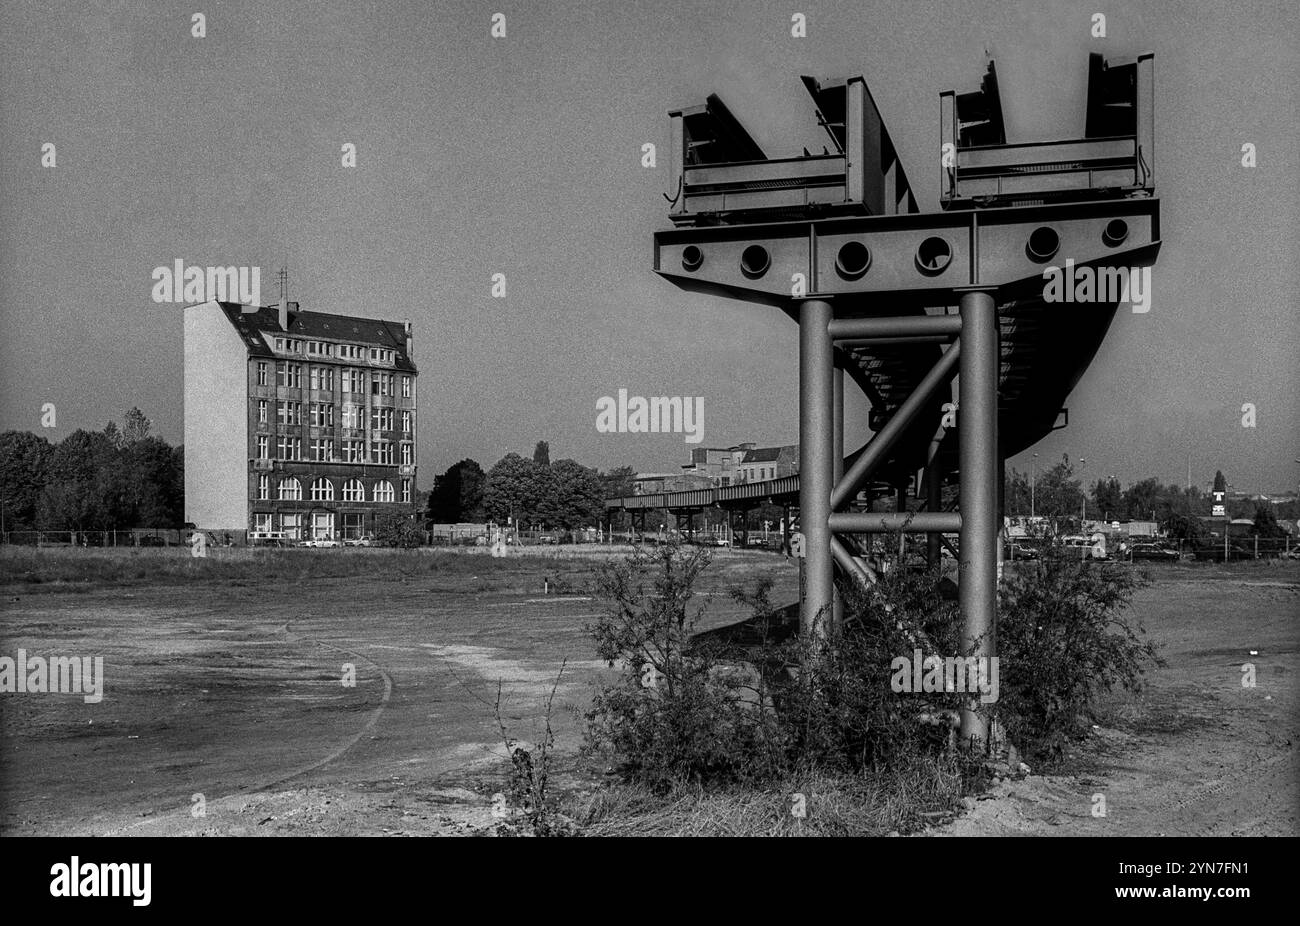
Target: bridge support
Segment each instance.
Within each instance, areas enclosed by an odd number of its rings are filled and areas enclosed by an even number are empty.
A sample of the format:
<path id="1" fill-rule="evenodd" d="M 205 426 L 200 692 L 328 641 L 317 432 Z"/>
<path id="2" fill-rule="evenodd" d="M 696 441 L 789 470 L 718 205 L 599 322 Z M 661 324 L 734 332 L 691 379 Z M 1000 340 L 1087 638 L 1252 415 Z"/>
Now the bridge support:
<path id="1" fill-rule="evenodd" d="M 799 305 L 800 347 L 799 407 L 800 429 L 800 518 L 803 537 L 804 586 L 800 604 L 800 631 L 807 638 L 822 638 L 833 618 L 834 568 L 829 520 L 834 479 L 835 434 L 834 421 L 834 366 L 830 324 L 833 314 L 831 304 L 821 300 L 805 300 Z"/>
<path id="2" fill-rule="evenodd" d="M 961 293 L 960 412 L 958 416 L 961 503 L 959 601 L 963 622 L 963 656 L 993 657 L 996 653 L 996 616 L 999 470 L 997 424 L 999 358 L 999 334 L 996 302 L 991 292 L 975 288 Z M 988 718 L 978 712 L 978 702 L 973 698 L 961 712 L 961 738 L 973 751 L 982 751 L 988 744 Z"/>

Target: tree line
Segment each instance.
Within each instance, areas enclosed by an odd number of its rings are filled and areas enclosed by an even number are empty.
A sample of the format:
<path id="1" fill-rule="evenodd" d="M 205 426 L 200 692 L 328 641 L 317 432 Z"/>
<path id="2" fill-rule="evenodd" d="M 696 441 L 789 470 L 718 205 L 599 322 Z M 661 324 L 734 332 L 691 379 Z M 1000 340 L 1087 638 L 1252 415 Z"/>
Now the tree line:
<path id="1" fill-rule="evenodd" d="M 121 530 L 135 527 L 170 528 L 181 526 L 184 512 L 184 451 L 151 434 L 151 421 L 134 406 L 124 417 L 121 427 L 110 421 L 102 431 L 77 430 L 56 443 L 32 432 L 12 430 L 0 433 L 0 502 L 5 530 Z"/>
<path id="2" fill-rule="evenodd" d="M 1079 518 L 1086 514 L 1090 520 L 1153 520 L 1173 535 L 1191 539 L 1205 532 L 1200 518 L 1213 515 L 1213 494 L 1196 486 L 1186 487 L 1162 483 L 1153 476 L 1124 486 L 1114 477 L 1100 478 L 1087 490 L 1076 476 L 1074 467 L 1066 454 L 1057 464 L 1035 475 L 1009 470 L 1006 483 L 1005 512 L 1012 516 L 1036 515 L 1057 518 Z M 1281 536 L 1277 517 L 1296 517 L 1297 503 L 1286 503 L 1276 508 L 1270 503 L 1241 498 L 1226 499 L 1226 478 L 1218 471 L 1213 482 L 1216 489 L 1224 492 L 1227 517 L 1252 519 L 1260 536 Z"/>
<path id="3" fill-rule="evenodd" d="M 538 441 L 531 459 L 509 452 L 485 472 L 477 461 L 467 458 L 453 465 L 437 478 L 429 495 L 426 518 L 433 523 L 478 523 L 490 520 L 503 525 L 510 523 L 526 528 L 574 530 L 598 525 L 605 520 L 604 499 L 611 496 L 631 494 L 635 470 L 630 467 L 620 467 L 603 473 L 571 459 L 551 461 L 548 441 Z"/>

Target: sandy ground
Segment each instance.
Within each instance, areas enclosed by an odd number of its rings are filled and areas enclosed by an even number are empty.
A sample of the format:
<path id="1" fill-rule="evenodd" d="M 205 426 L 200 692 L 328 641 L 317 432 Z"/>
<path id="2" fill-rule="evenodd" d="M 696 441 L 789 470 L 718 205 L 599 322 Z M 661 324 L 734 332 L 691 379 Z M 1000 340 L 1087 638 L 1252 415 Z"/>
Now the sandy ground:
<path id="1" fill-rule="evenodd" d="M 512 735 L 528 742 L 540 736 L 541 707 L 565 659 L 554 719 L 561 751 L 570 756 L 578 745 L 579 713 L 603 667 L 593 660 L 583 627 L 598 605 L 582 593 L 457 586 L 433 576 L 402 581 L 351 578 L 262 587 L 237 583 L 4 594 L 0 654 L 104 655 L 107 675 L 104 702 L 89 705 L 76 695 L 4 695 L 0 703 L 0 833 L 70 835 L 451 835 L 494 830 L 492 795 L 501 788 L 504 751 L 491 707 L 501 681 L 504 719 Z M 930 835 L 1168 835 L 1295 834 L 1300 831 L 1300 771 L 1297 767 L 1300 571 L 1295 565 L 1260 567 L 1167 567 L 1138 599 L 1137 611 L 1168 662 L 1141 699 L 1121 702 L 1064 774 L 1001 783 L 956 822 L 930 830 Z M 735 557 L 706 586 L 713 624 L 744 616 L 722 591 L 728 581 L 760 569 L 777 575 L 781 601 L 793 596 L 795 573 L 780 557 Z M 1257 687 L 1241 687 L 1244 662 L 1257 665 Z M 341 684 L 347 663 L 355 667 L 355 686 Z M 1106 816 L 1093 816 L 1097 795 L 1105 796 Z"/>

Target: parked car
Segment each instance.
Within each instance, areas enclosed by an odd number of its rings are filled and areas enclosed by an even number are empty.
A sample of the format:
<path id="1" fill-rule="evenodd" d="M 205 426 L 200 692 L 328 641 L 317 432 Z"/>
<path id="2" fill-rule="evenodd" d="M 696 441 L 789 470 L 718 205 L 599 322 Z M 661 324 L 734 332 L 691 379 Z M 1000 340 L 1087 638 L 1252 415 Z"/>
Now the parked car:
<path id="1" fill-rule="evenodd" d="M 363 537 L 361 538 L 351 538 L 343 541 L 343 545 L 346 547 L 368 547 L 372 545 L 372 542 L 369 538 Z"/>
<path id="2" fill-rule="evenodd" d="M 152 535 L 145 535 L 139 537 L 137 542 L 140 547 L 161 547 L 166 546 L 166 541 L 160 537 Z"/>
<path id="3" fill-rule="evenodd" d="M 336 548 L 341 546 L 340 542 L 334 539 L 327 538 L 316 539 L 315 544 L 317 548 Z"/>
<path id="4" fill-rule="evenodd" d="M 1130 560 L 1177 561 L 1181 558 L 1179 551 L 1162 544 L 1150 543 L 1136 543 L 1128 551 Z"/>

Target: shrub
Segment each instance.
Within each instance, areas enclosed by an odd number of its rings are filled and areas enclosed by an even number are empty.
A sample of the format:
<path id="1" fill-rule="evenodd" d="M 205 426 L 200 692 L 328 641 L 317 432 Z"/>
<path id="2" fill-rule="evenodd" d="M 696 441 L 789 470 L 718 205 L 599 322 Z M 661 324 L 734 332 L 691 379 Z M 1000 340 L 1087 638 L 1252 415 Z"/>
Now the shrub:
<path id="1" fill-rule="evenodd" d="M 617 682 L 599 687 L 587 715 L 585 752 L 616 761 L 625 777 L 661 791 L 678 782 L 715 783 L 757 780 L 770 775 L 783 752 L 769 741 L 776 730 L 763 703 L 752 696 L 755 690 L 749 674 L 719 664 L 709 647 L 690 647 L 690 637 L 703 610 L 692 608 L 693 585 L 711 560 L 706 550 L 669 543 L 604 565 L 597 573 L 595 589 L 609 603 L 605 613 L 589 626 L 599 658 L 621 669 Z"/>
<path id="2" fill-rule="evenodd" d="M 1101 694 L 1117 686 L 1134 691 L 1141 689 L 1146 668 L 1161 664 L 1152 643 L 1140 640 L 1141 627 L 1130 624 L 1123 615 L 1137 589 L 1149 583 L 1147 575 L 1122 565 L 1094 563 L 1050 546 L 1041 559 L 1004 579 L 999 598 L 998 648 L 1001 666 L 999 709 L 1009 737 L 1028 755 L 1051 761 L 1060 759 L 1068 742 L 1086 730 Z"/>

